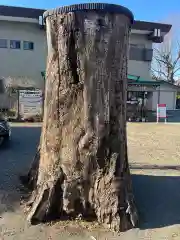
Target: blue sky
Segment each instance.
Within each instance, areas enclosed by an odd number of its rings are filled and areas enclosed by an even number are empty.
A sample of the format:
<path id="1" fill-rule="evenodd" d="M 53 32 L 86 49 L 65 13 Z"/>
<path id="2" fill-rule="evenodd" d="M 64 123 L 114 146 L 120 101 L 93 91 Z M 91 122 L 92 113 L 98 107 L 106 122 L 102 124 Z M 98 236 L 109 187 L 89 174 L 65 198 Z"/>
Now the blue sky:
<path id="1" fill-rule="evenodd" d="M 180 16 L 180 0 L 173 0 L 169 1 L 161 0 L 118 0 L 109 1 L 106 0 L 102 1 L 94 1 L 97 2 L 109 2 L 126 6 L 127 7 L 134 13 L 135 17 L 135 19 L 142 20 L 150 21 L 171 22 L 174 16 Z M 57 7 L 57 6 L 68 5 L 83 2 L 93 2 L 91 1 L 85 0 L 87 1 L 79 0 L 77 1 L 73 0 L 52 0 L 54 1 L 46 0 L 0 0 L 0 5 L 6 5 L 19 6 L 37 8 L 41 8 L 45 9 Z M 180 22 L 180 17 L 179 20 Z"/>

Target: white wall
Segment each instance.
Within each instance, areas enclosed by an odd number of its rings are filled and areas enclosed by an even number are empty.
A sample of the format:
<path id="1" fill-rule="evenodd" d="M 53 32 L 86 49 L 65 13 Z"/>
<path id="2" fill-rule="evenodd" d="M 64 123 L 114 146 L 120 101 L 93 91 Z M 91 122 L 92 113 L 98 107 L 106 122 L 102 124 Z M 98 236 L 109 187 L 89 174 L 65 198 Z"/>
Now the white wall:
<path id="1" fill-rule="evenodd" d="M 133 75 L 140 76 L 142 79 L 147 80 L 151 80 L 150 70 L 151 68 L 151 64 L 148 62 L 139 61 L 129 60 L 128 65 L 128 74 Z"/>
<path id="2" fill-rule="evenodd" d="M 145 79 L 146 80 L 151 80 L 151 76 L 150 72 L 151 68 L 151 62 L 140 61 L 130 60 L 129 59 L 128 66 L 128 73 L 132 75 L 141 76 L 141 78 Z M 152 41 L 148 40 L 146 35 L 140 34 L 135 34 L 131 33 L 130 38 L 130 44 L 141 44 L 145 46 L 145 48 L 150 49 L 152 49 Z"/>
<path id="3" fill-rule="evenodd" d="M 134 33 L 131 33 L 130 36 L 130 44 L 144 44 L 146 48 L 152 48 L 152 41 L 148 40 L 147 35 Z"/>
<path id="4" fill-rule="evenodd" d="M 46 66 L 46 57 L 47 53 L 46 38 L 46 34 L 44 30 L 40 30 L 39 25 L 35 23 L 28 23 L 14 22 L 0 21 L 0 39 L 15 40 L 21 40 L 21 49 L 9 49 L 11 48 L 4 49 L 0 48 L 0 77 L 11 77 L 15 79 L 21 78 L 30 80 L 36 83 L 38 88 L 38 86 L 42 87 L 43 81 L 41 75 L 41 71 L 44 71 Z M 27 50 L 23 50 L 23 41 L 30 41 L 34 42 L 34 51 Z"/>
<path id="5" fill-rule="evenodd" d="M 148 110 L 152 110 L 153 100 L 153 92 L 151 92 L 151 94 L 148 98 L 148 100 L 146 104 L 146 106 Z"/>
<path id="6" fill-rule="evenodd" d="M 160 90 L 159 103 L 164 104 L 162 103 L 166 104 L 167 108 L 167 110 L 175 110 L 176 108 L 176 102 L 177 88 L 174 87 L 168 84 L 166 86 L 165 84 L 161 86 Z M 153 93 L 153 99 L 152 110 L 156 110 L 158 102 L 158 93 L 159 95 L 158 91 L 154 92 Z"/>
<path id="7" fill-rule="evenodd" d="M 31 41 L 34 42 L 34 51 L 10 49 L 4 49 L 0 48 L 0 77 L 25 78 L 29 79 L 36 82 L 37 86 L 42 86 L 43 82 L 41 75 L 41 71 L 45 71 L 46 64 L 47 50 L 46 35 L 45 31 L 40 29 L 38 23 L 32 23 L 14 22 L 10 21 L 0 20 L 0 38 L 11 40 Z M 150 79 L 150 71 L 151 63 L 149 62 L 129 60 L 128 65 L 128 73 L 134 75 L 140 76 L 146 80 Z M 146 48 L 152 48 L 152 42 L 148 40 L 146 35 L 140 34 L 136 34 L 132 33 L 130 37 L 130 44 L 144 44 Z"/>

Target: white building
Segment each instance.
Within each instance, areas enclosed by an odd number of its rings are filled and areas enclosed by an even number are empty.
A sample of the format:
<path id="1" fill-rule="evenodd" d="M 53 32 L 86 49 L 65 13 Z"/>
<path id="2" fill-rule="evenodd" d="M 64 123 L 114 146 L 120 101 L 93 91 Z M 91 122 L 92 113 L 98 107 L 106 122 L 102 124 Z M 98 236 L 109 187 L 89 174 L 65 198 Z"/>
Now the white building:
<path id="1" fill-rule="evenodd" d="M 45 10 L 39 9 L 35 9 L 16 7 L 4 6 L 0 6 L 0 62 L 1 60 L 0 69 L 0 79 L 7 81 L 10 79 L 14 81 L 29 83 L 38 88 L 43 88 L 44 82 L 41 73 L 45 71 L 46 67 L 47 46 L 46 41 L 46 33 L 44 25 L 43 27 L 42 16 Z M 153 52 L 152 47 L 153 42 L 160 43 L 163 41 L 163 36 L 169 32 L 172 25 L 148 22 L 135 21 L 133 25 L 130 40 L 130 53 L 128 67 L 128 71 L 129 75 L 138 76 L 138 78 L 147 81 L 151 81 L 150 71 Z M 166 91 L 166 97 L 162 97 L 160 98 L 153 94 L 150 108 L 154 109 L 157 101 L 163 99 L 162 101 L 169 101 L 168 106 L 171 108 L 175 108 L 174 103 L 174 98 L 172 101 L 172 91 L 169 87 L 170 96 Z M 138 91 L 141 90 L 133 85 L 133 91 Z M 2 101 L 2 93 L 0 102 L 5 104 L 6 100 Z M 132 86 L 130 86 L 128 91 L 131 91 Z M 156 92 L 156 88 L 152 90 Z"/>

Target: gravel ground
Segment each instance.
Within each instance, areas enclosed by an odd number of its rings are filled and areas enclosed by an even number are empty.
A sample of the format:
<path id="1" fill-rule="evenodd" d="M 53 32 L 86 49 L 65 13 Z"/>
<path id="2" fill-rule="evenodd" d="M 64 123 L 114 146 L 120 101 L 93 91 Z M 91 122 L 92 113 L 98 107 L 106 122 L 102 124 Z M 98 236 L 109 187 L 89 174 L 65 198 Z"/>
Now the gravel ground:
<path id="1" fill-rule="evenodd" d="M 94 240 L 93 237 L 97 240 L 139 240 L 162 239 L 166 240 L 175 239 L 180 239 L 180 209 L 179 205 L 180 201 L 180 147 L 179 143 L 180 137 L 180 126 L 177 124 L 167 124 L 135 123 L 128 125 L 128 133 L 129 159 L 131 167 L 133 186 L 141 221 L 140 228 L 131 230 L 118 236 L 101 228 L 96 224 L 60 222 L 54 224 L 31 226 L 26 222 L 26 217 L 20 205 L 20 195 L 18 177 L 19 174 L 27 170 L 34 154 L 39 140 L 40 130 L 40 126 L 33 124 L 21 125 L 23 124 L 13 124 L 12 131 L 12 142 L 9 148 L 0 150 L 0 240 L 27 240 L 38 239 L 42 240 L 51 239 L 73 240 L 90 239 Z"/>

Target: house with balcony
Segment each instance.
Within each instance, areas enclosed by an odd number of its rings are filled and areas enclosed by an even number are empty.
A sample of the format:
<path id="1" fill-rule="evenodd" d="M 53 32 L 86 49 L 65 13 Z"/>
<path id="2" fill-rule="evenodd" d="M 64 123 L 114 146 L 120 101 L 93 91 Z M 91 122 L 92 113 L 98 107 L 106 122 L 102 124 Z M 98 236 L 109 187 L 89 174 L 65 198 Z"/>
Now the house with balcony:
<path id="1" fill-rule="evenodd" d="M 46 68 L 47 45 L 46 40 L 46 32 L 42 16 L 45 10 L 41 9 L 24 8 L 20 7 L 0 6 L 0 81 L 2 78 L 4 82 L 8 81 L 21 82 L 22 85 L 31 86 L 42 89 L 44 86 L 44 79 L 42 75 Z M 157 103 L 167 103 L 168 108 L 173 109 L 175 108 L 175 96 L 177 91 L 176 87 L 167 84 L 153 81 L 150 74 L 151 64 L 153 53 L 153 43 L 162 43 L 165 35 L 170 31 L 172 25 L 141 21 L 137 20 L 133 23 L 130 39 L 130 46 L 128 68 L 128 101 L 132 96 L 137 97 L 146 93 L 148 97 L 148 107 L 150 110 L 156 108 Z M 2 98 L 2 91 L 0 94 L 0 98 Z M 0 106 L 1 109 L 4 106 Z"/>

